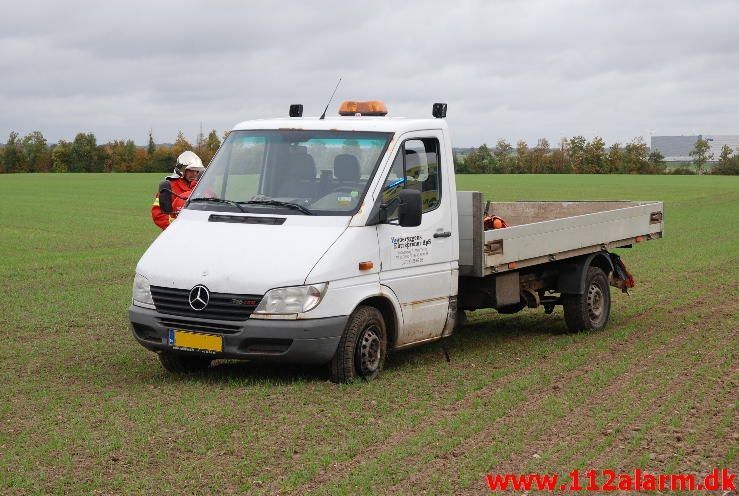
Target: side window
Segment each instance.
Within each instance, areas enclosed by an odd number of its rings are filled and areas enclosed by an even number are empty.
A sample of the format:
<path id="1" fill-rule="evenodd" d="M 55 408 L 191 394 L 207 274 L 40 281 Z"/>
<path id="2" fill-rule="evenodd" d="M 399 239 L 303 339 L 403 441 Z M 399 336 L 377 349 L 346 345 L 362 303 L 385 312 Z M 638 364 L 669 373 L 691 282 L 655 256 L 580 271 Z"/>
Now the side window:
<path id="1" fill-rule="evenodd" d="M 406 188 L 419 190 L 422 195 L 423 213 L 434 209 L 439 205 L 441 197 L 439 146 L 438 140 L 434 138 L 406 140 L 396 156 L 390 171 L 386 179 L 382 194 L 382 202 L 388 206 L 387 213 L 387 220 L 397 219 L 398 199 L 401 190 Z"/>

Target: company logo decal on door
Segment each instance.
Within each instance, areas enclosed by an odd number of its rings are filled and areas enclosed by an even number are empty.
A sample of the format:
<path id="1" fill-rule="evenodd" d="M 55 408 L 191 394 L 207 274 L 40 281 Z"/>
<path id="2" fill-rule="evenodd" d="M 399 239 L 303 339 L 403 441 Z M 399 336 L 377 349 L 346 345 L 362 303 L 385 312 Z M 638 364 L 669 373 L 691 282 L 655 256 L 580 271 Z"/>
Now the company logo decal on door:
<path id="1" fill-rule="evenodd" d="M 390 239 L 392 245 L 391 252 L 391 257 L 392 267 L 399 268 L 431 262 L 432 240 L 421 235 L 411 235 L 399 237 L 391 236 Z"/>

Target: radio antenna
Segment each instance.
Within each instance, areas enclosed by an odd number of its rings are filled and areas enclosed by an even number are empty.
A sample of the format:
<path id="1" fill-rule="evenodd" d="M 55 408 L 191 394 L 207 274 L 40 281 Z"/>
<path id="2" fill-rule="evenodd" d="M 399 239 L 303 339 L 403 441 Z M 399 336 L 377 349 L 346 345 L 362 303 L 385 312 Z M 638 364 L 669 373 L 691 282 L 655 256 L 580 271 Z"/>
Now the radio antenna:
<path id="1" fill-rule="evenodd" d="M 340 77 L 334 90 L 325 108 L 323 113 L 320 117 L 319 119 L 321 120 L 325 119 L 325 117 L 328 107 L 329 106 L 342 79 L 341 77 Z"/>

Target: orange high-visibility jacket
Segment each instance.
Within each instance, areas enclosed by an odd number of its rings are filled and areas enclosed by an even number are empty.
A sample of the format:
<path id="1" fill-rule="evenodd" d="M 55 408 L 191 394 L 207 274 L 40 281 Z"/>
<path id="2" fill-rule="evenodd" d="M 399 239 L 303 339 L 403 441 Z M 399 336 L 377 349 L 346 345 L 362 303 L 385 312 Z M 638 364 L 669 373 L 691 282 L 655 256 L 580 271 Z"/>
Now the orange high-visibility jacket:
<path id="1" fill-rule="evenodd" d="M 197 182 L 190 184 L 183 178 L 167 178 L 170 183 L 170 187 L 173 192 L 185 198 L 185 199 L 172 195 L 172 214 L 167 214 L 162 211 L 159 204 L 159 192 L 156 193 L 151 210 L 152 219 L 162 230 L 166 229 L 174 220 Z"/>

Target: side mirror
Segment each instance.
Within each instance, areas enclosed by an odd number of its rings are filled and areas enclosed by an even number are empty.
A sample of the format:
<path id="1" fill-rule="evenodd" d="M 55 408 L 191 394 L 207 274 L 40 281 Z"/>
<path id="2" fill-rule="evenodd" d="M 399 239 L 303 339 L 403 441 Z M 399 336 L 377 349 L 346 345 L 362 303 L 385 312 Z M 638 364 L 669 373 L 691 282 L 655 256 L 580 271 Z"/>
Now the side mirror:
<path id="1" fill-rule="evenodd" d="M 159 183 L 158 191 L 159 193 L 159 205 L 162 212 L 166 214 L 170 214 L 173 212 L 172 205 L 172 193 L 169 181 L 165 179 Z"/>
<path id="2" fill-rule="evenodd" d="M 422 215 L 422 197 L 420 191 L 411 189 L 404 189 L 400 191 L 398 217 L 399 225 L 405 227 L 415 227 L 421 225 Z"/>

